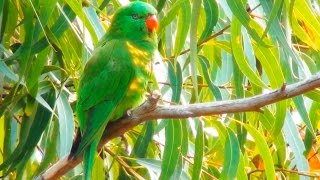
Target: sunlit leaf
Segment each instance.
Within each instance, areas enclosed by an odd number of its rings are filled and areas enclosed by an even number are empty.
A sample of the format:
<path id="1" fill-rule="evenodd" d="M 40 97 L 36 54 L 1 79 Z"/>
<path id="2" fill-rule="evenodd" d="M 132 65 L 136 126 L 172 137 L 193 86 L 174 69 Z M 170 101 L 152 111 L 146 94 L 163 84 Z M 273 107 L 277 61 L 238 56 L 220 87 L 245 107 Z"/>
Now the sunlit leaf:
<path id="1" fill-rule="evenodd" d="M 283 128 L 284 134 L 286 141 L 289 144 L 291 151 L 292 149 L 294 161 L 290 162 L 292 163 L 296 166 L 299 171 L 309 171 L 309 166 L 307 161 L 304 155 L 305 148 L 297 128 L 298 128 L 294 123 L 292 116 L 289 112 L 287 112 L 286 117 L 285 123 Z"/>
<path id="2" fill-rule="evenodd" d="M 56 102 L 59 120 L 59 146 L 59 157 L 61 158 L 68 154 L 71 148 L 73 140 L 73 134 L 74 126 L 73 113 L 70 105 L 67 98 L 66 94 L 62 92 L 58 97 Z"/>
<path id="3" fill-rule="evenodd" d="M 195 147 L 194 164 L 192 178 L 193 180 L 200 179 L 201 171 L 203 162 L 204 148 L 204 137 L 203 126 L 201 122 L 199 122 L 198 125 L 197 131 L 197 135 L 195 141 Z"/>
<path id="4" fill-rule="evenodd" d="M 249 125 L 245 124 L 243 124 L 243 125 L 252 136 L 254 139 L 258 150 L 260 155 L 262 158 L 263 159 L 266 176 L 269 179 L 274 179 L 276 178 L 275 169 L 271 154 L 267 143 L 263 136 L 253 127 Z"/>
<path id="5" fill-rule="evenodd" d="M 220 179 L 234 179 L 236 175 L 238 167 L 240 155 L 240 150 L 237 137 L 231 129 L 227 128 L 227 137 L 225 147 L 225 156 L 224 163 Z"/>
<path id="6" fill-rule="evenodd" d="M 240 23 L 237 19 L 233 19 L 232 23 L 231 34 L 232 32 L 231 41 L 232 49 L 234 58 L 243 74 L 245 74 L 251 82 L 261 87 L 266 87 L 266 86 L 262 81 L 261 79 L 249 64 L 244 55 L 242 45 L 241 29 L 241 25 Z"/>

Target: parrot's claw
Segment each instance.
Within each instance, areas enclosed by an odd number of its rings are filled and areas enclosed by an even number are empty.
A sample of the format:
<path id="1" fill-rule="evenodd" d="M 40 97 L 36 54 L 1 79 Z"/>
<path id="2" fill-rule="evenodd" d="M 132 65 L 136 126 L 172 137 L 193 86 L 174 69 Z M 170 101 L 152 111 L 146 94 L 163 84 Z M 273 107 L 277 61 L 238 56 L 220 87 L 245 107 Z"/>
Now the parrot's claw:
<path id="1" fill-rule="evenodd" d="M 161 94 L 159 90 L 155 90 L 151 92 L 152 93 L 146 92 L 145 95 L 147 98 L 158 96 L 161 96 Z"/>
<path id="2" fill-rule="evenodd" d="M 149 92 L 146 92 L 145 95 L 148 99 L 151 95 Z"/>
<path id="3" fill-rule="evenodd" d="M 130 109 L 131 110 L 127 110 L 126 113 L 129 118 L 132 114 L 132 110 Z"/>

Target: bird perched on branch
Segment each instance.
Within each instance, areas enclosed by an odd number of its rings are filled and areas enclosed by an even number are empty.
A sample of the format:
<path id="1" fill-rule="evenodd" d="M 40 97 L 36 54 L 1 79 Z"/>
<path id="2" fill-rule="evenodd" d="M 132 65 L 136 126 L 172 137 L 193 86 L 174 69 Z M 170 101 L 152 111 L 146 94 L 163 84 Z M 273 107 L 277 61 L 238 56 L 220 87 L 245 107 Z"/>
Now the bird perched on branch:
<path id="1" fill-rule="evenodd" d="M 84 154 L 84 179 L 91 179 L 91 173 L 98 144 L 106 126 L 109 121 L 115 121 L 124 115 L 130 109 L 136 107 L 143 101 L 147 83 L 151 73 L 151 64 L 157 44 L 156 30 L 158 26 L 158 22 L 156 16 L 157 12 L 155 8 L 149 4 L 143 2 L 135 1 L 126 6 L 119 8 L 116 12 L 109 28 L 106 34 L 100 41 L 91 58 L 86 65 L 79 84 L 78 90 L 77 113 L 80 125 L 81 135 L 80 141 L 74 143 L 69 158 L 74 158 Z"/>

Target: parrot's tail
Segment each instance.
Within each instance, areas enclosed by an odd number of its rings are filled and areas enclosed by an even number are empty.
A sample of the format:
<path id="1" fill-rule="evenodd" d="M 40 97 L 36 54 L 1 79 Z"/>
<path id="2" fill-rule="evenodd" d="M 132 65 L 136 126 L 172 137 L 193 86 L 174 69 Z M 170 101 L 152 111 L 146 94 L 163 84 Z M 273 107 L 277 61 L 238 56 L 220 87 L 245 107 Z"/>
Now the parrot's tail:
<path id="1" fill-rule="evenodd" d="M 81 141 L 81 132 L 79 127 L 77 130 L 76 136 L 72 145 L 72 147 L 70 153 L 68 157 L 68 159 L 72 159 L 74 158 L 77 151 L 79 147 L 79 145 Z"/>
<path id="2" fill-rule="evenodd" d="M 83 158 L 84 165 L 84 169 L 83 167 L 84 173 L 84 180 L 91 180 L 91 175 L 94 164 L 95 159 L 96 151 L 99 141 L 100 140 L 94 140 L 92 144 L 88 147 L 87 148 L 84 153 L 84 160 Z"/>

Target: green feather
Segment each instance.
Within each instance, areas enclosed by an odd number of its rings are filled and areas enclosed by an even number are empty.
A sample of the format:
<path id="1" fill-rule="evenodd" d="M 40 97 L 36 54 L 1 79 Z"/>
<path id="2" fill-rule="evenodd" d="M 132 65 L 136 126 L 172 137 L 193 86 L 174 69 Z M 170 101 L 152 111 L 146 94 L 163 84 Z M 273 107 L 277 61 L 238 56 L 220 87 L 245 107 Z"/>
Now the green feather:
<path id="1" fill-rule="evenodd" d="M 157 44 L 155 32 L 149 32 L 146 26 L 145 20 L 151 14 L 156 14 L 156 10 L 151 5 L 137 1 L 119 9 L 115 14 L 108 32 L 100 41 L 97 46 L 85 68 L 79 84 L 77 108 L 77 113 L 80 124 L 81 135 L 81 139 L 77 148 L 71 156 L 76 157 L 84 153 L 84 179 L 91 179 L 91 173 L 94 162 L 97 147 L 104 130 L 108 122 L 117 120 L 124 115 L 126 111 L 139 105 L 143 100 L 146 87 L 150 74 L 150 64 Z"/>

